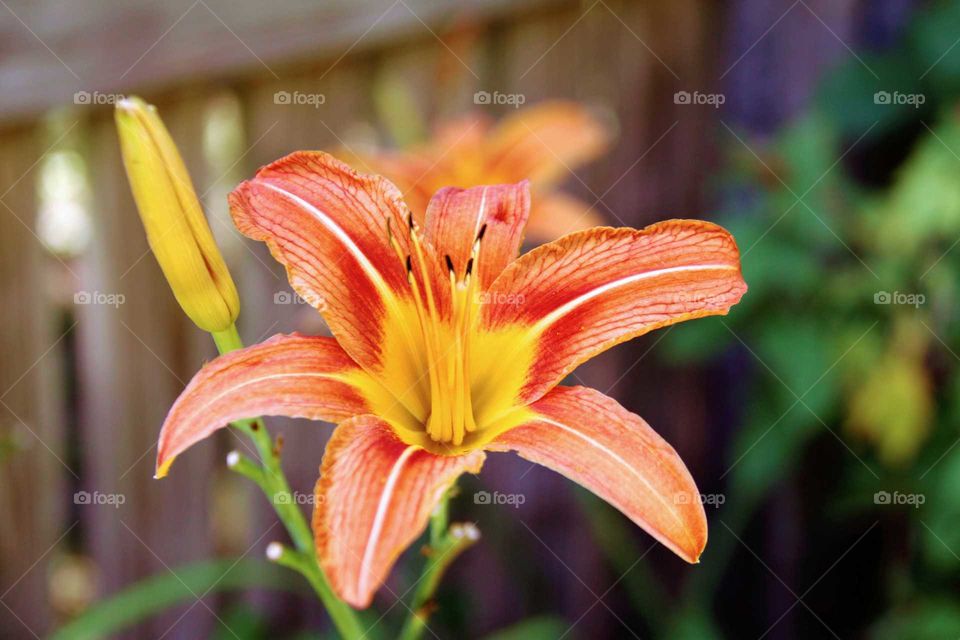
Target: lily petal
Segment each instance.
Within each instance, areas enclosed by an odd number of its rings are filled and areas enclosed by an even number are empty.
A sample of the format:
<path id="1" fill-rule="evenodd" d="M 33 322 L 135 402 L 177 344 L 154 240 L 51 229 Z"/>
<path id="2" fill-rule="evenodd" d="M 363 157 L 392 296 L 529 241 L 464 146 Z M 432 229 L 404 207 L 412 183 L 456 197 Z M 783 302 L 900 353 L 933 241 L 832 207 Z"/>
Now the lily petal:
<path id="1" fill-rule="evenodd" d="M 371 372 L 378 369 L 387 315 L 398 316 L 398 301 L 412 298 L 403 256 L 411 254 L 406 228 L 408 211 L 397 188 L 382 177 L 358 173 L 328 154 L 320 152 L 296 152 L 260 169 L 254 178 L 244 182 L 228 197 L 236 227 L 248 237 L 266 242 L 274 257 L 286 266 L 291 286 L 306 300 L 322 312 L 333 334 L 351 357 Z M 447 290 L 446 276 L 428 245 L 423 247 L 441 295 Z M 388 220 L 402 257 L 388 244 Z"/>
<path id="2" fill-rule="evenodd" d="M 582 106 L 572 102 L 552 101 L 519 111 L 503 120 L 491 132 L 488 144 L 491 175 L 527 176 L 536 187 L 551 185 L 559 181 L 573 169 L 595 158 L 605 150 L 612 137 L 612 129 Z"/>
<path id="3" fill-rule="evenodd" d="M 431 199 L 427 209 L 425 231 L 428 239 L 450 257 L 459 277 L 465 269 L 479 233 L 484 230 L 477 263 L 472 266 L 473 273 L 478 274 L 481 290 L 485 289 L 519 253 L 530 208 L 530 193 L 528 181 L 517 184 L 486 186 L 463 189 L 450 187 L 442 189 Z"/>
<path id="4" fill-rule="evenodd" d="M 162 427 L 159 440 L 156 477 L 164 477 L 177 455 L 231 421 L 261 415 L 280 415 L 330 421 L 337 421 L 368 411 L 367 403 L 354 384 L 368 377 L 332 338 L 294 335 L 276 335 L 262 343 L 226 354 L 205 365 L 194 377 L 172 407 Z"/>
<path id="5" fill-rule="evenodd" d="M 575 233 L 531 251 L 507 267 L 490 288 L 482 320 L 487 331 L 486 350 L 509 344 L 509 352 L 501 353 L 487 364 L 505 369 L 505 363 L 519 363 L 527 373 L 517 399 L 525 403 L 539 398 L 582 362 L 619 343 L 663 326 L 699 317 L 726 314 L 747 290 L 740 271 L 739 253 L 731 234 L 713 223 L 689 220 L 672 220 L 649 226 L 643 230 L 600 228 Z"/>
<path id="6" fill-rule="evenodd" d="M 408 445 L 399 440 L 388 423 L 372 415 L 354 417 L 337 427 L 327 446 L 316 490 L 316 504 L 313 521 L 318 557 L 334 589 L 342 599 L 357 608 L 366 608 L 399 556 L 424 530 L 433 509 L 456 479 L 464 472 L 478 473 L 485 457 L 481 450 L 460 456 L 438 456 L 414 445 Z"/>
<path id="7" fill-rule="evenodd" d="M 502 451 L 513 450 L 524 458 L 552 469 L 587 488 L 608 502 L 686 561 L 696 563 L 707 542 L 707 522 L 697 487 L 677 453 L 640 417 L 629 412 L 612 399 L 594 390 L 582 387 L 557 387 L 530 407 L 539 417 L 502 434 L 487 446 L 487 450 Z"/>

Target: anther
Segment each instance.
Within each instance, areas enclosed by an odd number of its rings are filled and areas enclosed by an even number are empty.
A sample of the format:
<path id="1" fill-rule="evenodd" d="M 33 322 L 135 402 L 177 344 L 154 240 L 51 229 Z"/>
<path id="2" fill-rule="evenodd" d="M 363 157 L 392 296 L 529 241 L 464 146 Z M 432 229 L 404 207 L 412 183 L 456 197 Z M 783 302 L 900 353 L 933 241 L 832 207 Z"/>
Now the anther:
<path id="1" fill-rule="evenodd" d="M 487 228 L 487 223 L 484 223 L 481 227 L 477 235 L 476 240 L 476 241 L 480 241 L 483 238 Z"/>
<path id="2" fill-rule="evenodd" d="M 445 254 L 444 258 L 445 258 L 446 265 L 448 269 L 451 274 L 455 274 L 455 269 L 452 260 L 448 254 Z"/>
<path id="3" fill-rule="evenodd" d="M 474 261 L 473 257 L 469 258 L 466 265 L 464 277 L 468 277 L 471 275 Z"/>

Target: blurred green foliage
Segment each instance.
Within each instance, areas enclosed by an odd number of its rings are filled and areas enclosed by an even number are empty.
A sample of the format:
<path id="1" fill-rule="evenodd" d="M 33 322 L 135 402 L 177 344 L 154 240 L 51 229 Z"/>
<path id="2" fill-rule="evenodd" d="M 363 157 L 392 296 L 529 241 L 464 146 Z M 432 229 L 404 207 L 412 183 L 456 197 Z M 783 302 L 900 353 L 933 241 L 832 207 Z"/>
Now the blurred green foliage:
<path id="1" fill-rule="evenodd" d="M 676 365 L 715 359 L 719 353 L 741 352 L 735 386 L 745 399 L 733 445 L 724 453 L 722 522 L 739 536 L 774 490 L 814 473 L 830 475 L 832 493 L 814 498 L 827 503 L 803 526 L 812 530 L 846 529 L 856 534 L 877 521 L 880 531 L 907 529 L 900 544 L 885 545 L 880 610 L 869 635 L 878 639 L 960 637 L 960 607 L 953 598 L 960 560 L 960 391 L 960 332 L 956 311 L 960 295 L 960 75 L 960 3 L 934 3 L 915 18 L 898 47 L 882 54 L 854 56 L 826 76 L 809 110 L 772 139 L 758 142 L 739 130 L 729 137 L 728 163 L 719 183 L 727 210 L 719 220 L 737 237 L 749 292 L 729 316 L 680 325 L 662 341 L 666 357 Z M 710 604 L 738 546 L 733 535 L 716 534 L 689 586 L 672 637 L 715 637 Z M 809 470 L 800 465 L 813 443 L 822 439 L 838 448 L 839 468 Z M 885 504 L 875 493 L 920 495 L 921 505 Z"/>

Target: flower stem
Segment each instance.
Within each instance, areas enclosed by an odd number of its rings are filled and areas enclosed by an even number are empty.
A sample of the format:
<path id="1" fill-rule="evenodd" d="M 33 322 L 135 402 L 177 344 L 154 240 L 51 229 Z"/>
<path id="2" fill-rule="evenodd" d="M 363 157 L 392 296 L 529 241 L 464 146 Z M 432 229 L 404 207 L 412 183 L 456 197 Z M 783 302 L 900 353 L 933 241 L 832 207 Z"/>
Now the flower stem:
<path id="1" fill-rule="evenodd" d="M 449 525 L 448 502 L 452 492 L 449 492 L 431 515 L 430 530 L 430 541 L 424 552 L 427 558 L 425 568 L 419 580 L 410 614 L 406 620 L 398 638 L 402 640 L 419 640 L 427 626 L 427 622 L 435 608 L 434 595 L 445 572 L 458 556 L 478 541 L 480 536 L 479 531 L 472 523 L 456 523 Z"/>
<path id="2" fill-rule="evenodd" d="M 312 586 L 326 608 L 339 633 L 348 640 L 362 638 L 363 631 L 356 613 L 335 595 L 317 560 L 312 532 L 301 510 L 292 498 L 289 486 L 281 465 L 279 448 L 267 430 L 261 418 L 235 421 L 232 425 L 251 437 L 260 460 L 260 468 L 249 458 L 237 457 L 231 468 L 255 481 L 262 489 L 288 532 L 296 550 L 286 550 L 279 558 L 288 560 L 280 563 L 301 573 Z M 234 324 L 227 330 L 211 333 L 219 352 L 224 354 L 244 346 Z"/>

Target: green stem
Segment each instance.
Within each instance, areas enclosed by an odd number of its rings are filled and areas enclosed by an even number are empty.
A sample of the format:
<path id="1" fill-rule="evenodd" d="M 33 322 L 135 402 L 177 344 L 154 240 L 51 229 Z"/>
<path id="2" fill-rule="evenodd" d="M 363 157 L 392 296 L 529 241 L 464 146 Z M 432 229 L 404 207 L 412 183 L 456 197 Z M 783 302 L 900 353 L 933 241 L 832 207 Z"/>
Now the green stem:
<path id="1" fill-rule="evenodd" d="M 262 466 L 261 478 L 252 477 L 253 471 L 244 464 L 237 471 L 254 479 L 264 492 L 289 534 L 302 561 L 295 564 L 286 565 L 299 571 L 311 584 L 327 610 L 334 624 L 342 636 L 349 640 L 363 637 L 364 633 L 356 612 L 336 596 L 317 561 L 312 532 L 301 510 L 292 498 L 289 486 L 281 465 L 279 449 L 260 418 L 236 421 L 233 426 L 244 432 L 252 439 Z M 244 347 L 234 324 L 226 330 L 211 334 L 221 355 Z"/>
<path id="2" fill-rule="evenodd" d="M 430 529 L 430 542 L 425 551 L 427 559 L 423 573 L 419 579 L 410 614 L 406 620 L 399 636 L 399 640 L 418 640 L 422 635 L 428 620 L 434 609 L 434 595 L 446 571 L 456 558 L 479 540 L 479 532 L 472 523 L 455 523 L 448 527 L 448 502 L 452 492 L 448 492 L 431 516 Z"/>

